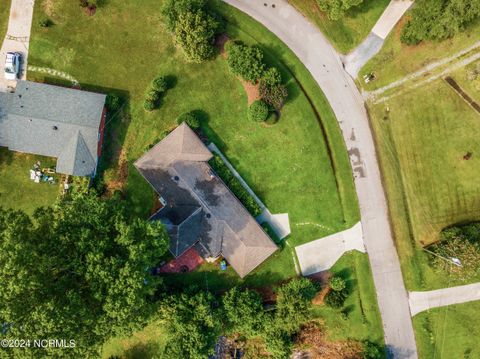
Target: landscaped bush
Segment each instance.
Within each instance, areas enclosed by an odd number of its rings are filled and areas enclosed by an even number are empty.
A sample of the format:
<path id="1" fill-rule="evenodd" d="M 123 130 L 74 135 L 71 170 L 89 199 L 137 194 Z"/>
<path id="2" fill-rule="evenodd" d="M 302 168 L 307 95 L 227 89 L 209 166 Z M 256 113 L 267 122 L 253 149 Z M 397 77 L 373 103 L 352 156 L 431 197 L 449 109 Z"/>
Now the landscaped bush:
<path id="1" fill-rule="evenodd" d="M 156 91 L 161 93 L 165 92 L 168 88 L 168 84 L 167 81 L 164 76 L 160 76 L 155 79 L 152 82 L 151 88 Z"/>
<path id="2" fill-rule="evenodd" d="M 164 76 L 160 76 L 155 79 L 152 82 L 146 93 L 144 103 L 144 110 L 151 111 L 157 108 L 159 104 L 161 96 L 163 95 L 168 88 L 167 82 Z"/>
<path id="3" fill-rule="evenodd" d="M 177 119 L 177 124 L 181 124 L 181 123 L 185 122 L 193 129 L 198 129 L 200 126 L 200 121 L 194 112 L 188 112 L 180 115 Z"/>
<path id="4" fill-rule="evenodd" d="M 263 75 L 266 67 L 263 61 L 263 52 L 257 46 L 249 46 L 239 42 L 229 41 L 225 46 L 228 56 L 227 61 L 231 72 L 249 82 L 256 83 Z"/>
<path id="5" fill-rule="evenodd" d="M 344 17 L 346 11 L 352 7 L 360 5 L 364 0 L 316 0 L 321 10 L 327 13 L 329 19 L 334 20 L 338 20 Z"/>
<path id="6" fill-rule="evenodd" d="M 330 288 L 335 291 L 341 291 L 346 288 L 346 284 L 344 279 L 338 276 L 335 276 L 330 279 L 329 284 Z"/>
<path id="7" fill-rule="evenodd" d="M 39 26 L 45 28 L 47 28 L 52 25 L 52 21 L 48 18 L 44 18 L 39 21 Z"/>
<path id="8" fill-rule="evenodd" d="M 363 347 L 362 358 L 365 359 L 381 359 L 385 357 L 385 354 L 383 349 L 377 344 L 369 341 L 365 341 L 364 343 L 363 341 Z"/>
<path id="9" fill-rule="evenodd" d="M 267 118 L 269 114 L 269 110 L 268 105 L 264 102 L 260 100 L 255 100 L 250 106 L 248 110 L 248 116 L 250 120 L 258 122 L 264 122 Z"/>
<path id="10" fill-rule="evenodd" d="M 222 28 L 221 23 L 216 16 L 209 11 L 206 6 L 205 1 L 197 0 L 167 0 L 162 8 L 162 14 L 164 15 L 167 27 L 174 35 L 175 41 L 182 49 L 188 61 L 199 63 L 212 58 L 215 52 L 215 48 L 213 44 L 215 35 L 220 32 Z"/>
<path id="11" fill-rule="evenodd" d="M 213 158 L 209 162 L 210 166 L 225 183 L 254 218 L 261 214 L 261 209 L 254 199 L 242 185 L 236 177 L 235 178 L 226 165 L 218 154 L 214 154 Z"/>
<path id="12" fill-rule="evenodd" d="M 342 307 L 348 295 L 348 290 L 346 286 L 346 283 L 344 279 L 338 276 L 333 276 L 329 282 L 329 287 L 332 289 L 328 293 L 325 298 L 325 304 L 333 308 L 338 309 Z"/>
<path id="13" fill-rule="evenodd" d="M 121 100 L 119 96 L 113 93 L 109 93 L 106 98 L 105 104 L 109 112 L 113 113 L 117 111 L 120 108 L 121 104 Z"/>
<path id="14" fill-rule="evenodd" d="M 262 80 L 261 79 L 259 87 L 259 92 L 262 99 L 264 101 L 278 111 L 282 108 L 288 96 L 288 92 L 284 85 L 280 83 L 272 85 Z"/>

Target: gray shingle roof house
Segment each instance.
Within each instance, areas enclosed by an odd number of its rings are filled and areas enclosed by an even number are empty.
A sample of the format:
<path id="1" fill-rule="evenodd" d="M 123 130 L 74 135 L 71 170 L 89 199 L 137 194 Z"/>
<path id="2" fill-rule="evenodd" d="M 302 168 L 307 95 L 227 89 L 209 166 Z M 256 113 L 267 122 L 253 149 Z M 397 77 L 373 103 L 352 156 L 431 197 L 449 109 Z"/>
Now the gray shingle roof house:
<path id="1" fill-rule="evenodd" d="M 104 107 L 106 96 L 101 94 L 27 81 L 19 81 L 14 93 L 1 94 L 0 101 L 0 146 L 7 147 L 13 151 L 29 153 L 57 158 L 56 172 L 78 176 L 91 176 L 95 173 L 103 139 L 103 130 L 106 112 Z"/>
<path id="2" fill-rule="evenodd" d="M 176 258 L 193 246 L 205 258 L 215 258 L 222 255 L 242 278 L 250 272 L 278 249 L 261 227 L 220 179 L 214 173 L 207 162 L 213 155 L 187 124 L 183 123 L 134 163 L 137 169 L 167 204 L 150 218 L 161 221 L 165 224 L 171 239 L 170 250 Z"/>

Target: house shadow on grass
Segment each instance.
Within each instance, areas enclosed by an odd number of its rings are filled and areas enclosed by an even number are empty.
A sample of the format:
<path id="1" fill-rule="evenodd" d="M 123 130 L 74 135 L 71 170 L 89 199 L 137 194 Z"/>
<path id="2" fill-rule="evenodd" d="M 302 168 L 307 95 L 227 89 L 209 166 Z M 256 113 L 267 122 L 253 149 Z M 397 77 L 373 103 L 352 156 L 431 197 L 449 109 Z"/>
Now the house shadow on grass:
<path id="1" fill-rule="evenodd" d="M 145 343 L 139 343 L 125 351 L 122 355 L 122 358 L 129 359 L 136 359 L 157 358 L 161 354 L 163 349 L 159 343 L 153 341 L 149 341 Z"/>

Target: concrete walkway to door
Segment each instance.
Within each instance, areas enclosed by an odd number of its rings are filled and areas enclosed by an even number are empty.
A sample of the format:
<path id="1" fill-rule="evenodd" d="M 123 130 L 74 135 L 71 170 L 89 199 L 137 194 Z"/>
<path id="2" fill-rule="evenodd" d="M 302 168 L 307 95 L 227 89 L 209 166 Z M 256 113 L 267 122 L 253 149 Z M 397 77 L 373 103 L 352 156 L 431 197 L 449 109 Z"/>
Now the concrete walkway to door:
<path id="1" fill-rule="evenodd" d="M 3 69 L 5 58 L 7 52 L 20 52 L 22 56 L 21 74 L 20 78 L 26 80 L 26 75 L 30 35 L 33 14 L 34 0 L 12 0 L 10 11 L 7 34 L 2 44 L 0 51 L 0 57 L 2 73 L 0 75 L 0 92 L 6 92 L 9 88 L 14 88 L 16 84 L 16 81 L 6 81 L 3 75 Z"/>

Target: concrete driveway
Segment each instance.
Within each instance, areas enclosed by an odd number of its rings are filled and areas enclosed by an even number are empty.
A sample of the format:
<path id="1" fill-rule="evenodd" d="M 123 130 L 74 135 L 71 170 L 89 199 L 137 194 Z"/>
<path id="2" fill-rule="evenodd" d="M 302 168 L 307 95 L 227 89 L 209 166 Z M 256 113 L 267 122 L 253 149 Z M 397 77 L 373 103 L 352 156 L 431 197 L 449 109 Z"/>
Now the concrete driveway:
<path id="1" fill-rule="evenodd" d="M 341 59 L 320 31 L 284 0 L 269 1 L 237 0 L 224 0 L 257 20 L 275 34 L 294 52 L 307 68 L 322 89 L 330 104 L 339 123 L 350 158 L 357 194 L 359 200 L 364 241 L 372 269 L 379 307 L 383 323 L 385 340 L 390 356 L 397 358 L 418 358 L 406 289 L 404 285 L 399 261 L 390 228 L 387 206 L 368 118 L 363 100 L 351 77 L 344 71 Z"/>
<path id="2" fill-rule="evenodd" d="M 295 247 L 302 274 L 306 276 L 330 269 L 344 253 L 353 250 L 357 250 L 364 253 L 365 249 L 363 242 L 363 235 L 360 221 L 351 228 L 341 232 Z"/>
<path id="3" fill-rule="evenodd" d="M 28 58 L 28 53 L 30 34 L 33 12 L 34 0 L 12 0 L 9 19 L 7 34 L 2 44 L 0 51 L 0 66 L 1 70 L 0 79 L 0 91 L 5 92 L 10 88 L 14 88 L 16 84 L 16 81 L 7 81 L 4 77 L 4 64 L 6 52 L 20 52 L 22 55 L 21 79 L 26 79 L 26 73 Z"/>
<path id="4" fill-rule="evenodd" d="M 413 316 L 423 311 L 434 308 L 480 300 L 480 283 L 473 283 L 475 284 L 446 288 L 437 290 L 417 292 L 409 292 L 409 298 L 411 314 Z"/>
<path id="5" fill-rule="evenodd" d="M 411 0 L 392 0 L 382 14 L 365 40 L 349 54 L 345 58 L 345 70 L 354 78 L 356 78 L 359 71 L 374 55 L 378 53 L 383 45 L 383 42 L 396 24 L 413 3 Z"/>

